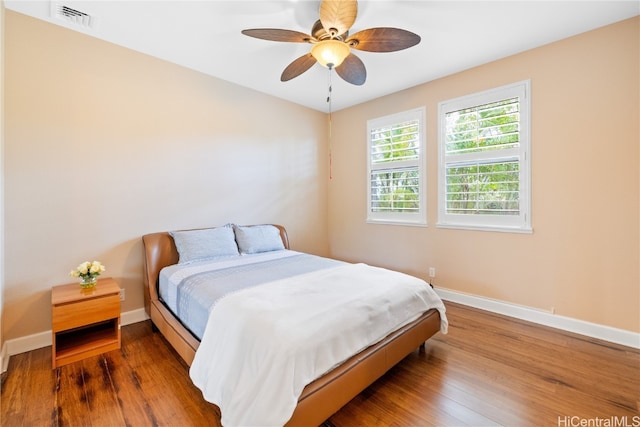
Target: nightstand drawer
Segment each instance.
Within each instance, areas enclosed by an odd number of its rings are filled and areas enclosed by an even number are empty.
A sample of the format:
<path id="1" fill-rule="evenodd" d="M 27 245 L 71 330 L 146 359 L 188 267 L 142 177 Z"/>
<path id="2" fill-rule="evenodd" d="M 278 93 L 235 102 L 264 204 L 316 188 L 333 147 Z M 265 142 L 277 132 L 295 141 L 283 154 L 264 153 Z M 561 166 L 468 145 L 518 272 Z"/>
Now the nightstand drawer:
<path id="1" fill-rule="evenodd" d="M 120 315 L 120 299 L 118 294 L 113 294 L 99 297 L 97 298 L 57 305 L 52 306 L 52 330 L 55 332 L 83 326 L 101 321 L 119 317 Z"/>

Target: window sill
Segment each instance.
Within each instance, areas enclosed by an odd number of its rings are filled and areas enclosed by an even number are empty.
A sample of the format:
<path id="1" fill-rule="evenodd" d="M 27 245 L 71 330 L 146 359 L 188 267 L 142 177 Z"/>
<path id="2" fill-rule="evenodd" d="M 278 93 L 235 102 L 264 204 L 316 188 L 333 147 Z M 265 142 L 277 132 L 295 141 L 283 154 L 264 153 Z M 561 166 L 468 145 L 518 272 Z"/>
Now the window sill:
<path id="1" fill-rule="evenodd" d="M 453 229 L 466 230 L 481 231 L 496 232 L 501 232 L 523 234 L 533 234 L 533 229 L 530 227 L 512 227 L 504 226 L 506 227 L 494 226 L 471 225 L 469 224 L 459 224 L 437 223 L 436 226 L 438 228 Z"/>
<path id="2" fill-rule="evenodd" d="M 366 222 L 367 224 L 378 225 L 390 225 L 399 226 L 422 227 L 427 227 L 427 222 L 407 222 L 403 221 L 381 220 L 375 220 L 367 219 Z"/>

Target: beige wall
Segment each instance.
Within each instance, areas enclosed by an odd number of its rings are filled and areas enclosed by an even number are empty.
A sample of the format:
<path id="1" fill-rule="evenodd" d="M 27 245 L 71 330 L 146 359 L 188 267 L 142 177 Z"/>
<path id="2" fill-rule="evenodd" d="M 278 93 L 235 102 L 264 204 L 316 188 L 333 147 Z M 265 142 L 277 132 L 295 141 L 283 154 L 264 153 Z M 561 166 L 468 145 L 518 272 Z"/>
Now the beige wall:
<path id="1" fill-rule="evenodd" d="M 127 291 L 123 311 L 142 308 L 142 235 L 154 231 L 221 225 L 228 222 L 247 223 L 278 222 L 288 228 L 293 249 L 328 255 L 326 209 L 328 167 L 326 115 L 77 33 L 6 10 L 5 120 L 6 124 L 5 194 L 6 198 L 6 278 L 2 337 L 7 340 L 51 329 L 50 286 L 73 281 L 67 273 L 81 261 L 97 259 L 107 265 L 107 274 L 114 277 Z"/>
<path id="2" fill-rule="evenodd" d="M 5 368 L 4 339 L 2 331 L 2 318 L 4 314 L 4 175 L 3 171 L 4 157 L 4 31 L 0 30 L 0 372 L 3 372 Z M 4 28 L 4 2 L 0 0 L 0 28 Z"/>
<path id="3" fill-rule="evenodd" d="M 329 185 L 329 223 L 331 256 L 350 260 L 359 260 L 404 271 L 427 279 L 429 266 L 437 269 L 435 286 L 544 310 L 554 310 L 557 314 L 635 332 L 640 331 L 639 202 L 640 191 L 639 50 L 640 18 L 634 18 L 381 98 L 334 114 L 333 119 L 333 179 Z M 532 96 L 532 209 L 533 235 L 446 229 L 437 228 L 437 104 L 441 101 L 519 81 L 531 78 Z M 366 224 L 366 120 L 424 105 L 427 111 L 427 178 L 428 228 Z"/>
<path id="4" fill-rule="evenodd" d="M 98 258 L 128 292 L 123 311 L 142 308 L 142 234 L 160 230 L 206 226 L 227 223 L 279 222 L 287 226 L 294 249 L 395 268 L 426 278 L 428 267 L 437 267 L 436 286 L 546 310 L 553 308 L 558 314 L 636 332 L 640 331 L 639 210 L 639 18 L 626 21 L 334 113 L 333 120 L 333 180 L 328 181 L 326 115 L 6 10 L 5 57 L 5 287 L 1 338 L 10 339 L 50 330 L 50 286 L 71 281 L 66 273 L 82 260 Z M 533 235 L 440 229 L 435 227 L 437 211 L 437 102 L 517 81 L 532 80 Z M 427 107 L 428 167 L 428 228 L 366 225 L 366 120 L 423 105 Z M 500 258 L 490 255 L 501 248 L 505 252 Z"/>

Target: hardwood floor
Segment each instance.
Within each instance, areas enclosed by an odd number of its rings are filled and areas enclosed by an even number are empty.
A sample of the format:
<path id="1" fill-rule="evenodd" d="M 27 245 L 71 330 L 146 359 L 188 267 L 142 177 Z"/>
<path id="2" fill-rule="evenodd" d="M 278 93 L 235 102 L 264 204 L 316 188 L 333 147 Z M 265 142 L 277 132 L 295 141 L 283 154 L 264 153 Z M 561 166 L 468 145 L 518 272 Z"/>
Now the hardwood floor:
<path id="1" fill-rule="evenodd" d="M 416 350 L 327 421 L 325 426 L 556 426 L 560 427 L 616 425 L 622 427 L 640 426 L 640 351 L 516 320 L 447 302 L 450 327 L 449 335 L 438 334 L 428 341 L 425 350 Z M 122 349 L 51 370 L 51 347 L 44 348 L 11 357 L 8 371 L 2 383 L 0 421 L 3 426 L 219 426 L 218 408 L 204 401 L 188 377 L 188 368 L 160 335 L 152 332 L 148 321 L 126 326 L 122 330 Z"/>

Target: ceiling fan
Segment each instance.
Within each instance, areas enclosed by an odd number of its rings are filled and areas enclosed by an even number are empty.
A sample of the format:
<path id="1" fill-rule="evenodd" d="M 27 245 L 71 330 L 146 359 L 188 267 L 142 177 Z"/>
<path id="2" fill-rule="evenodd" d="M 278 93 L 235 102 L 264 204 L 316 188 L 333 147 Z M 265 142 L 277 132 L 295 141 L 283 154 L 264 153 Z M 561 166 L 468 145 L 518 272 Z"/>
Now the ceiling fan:
<path id="1" fill-rule="evenodd" d="M 281 81 L 288 81 L 302 74 L 317 62 L 330 69 L 334 69 L 341 78 L 354 85 L 363 85 L 366 80 L 366 69 L 362 61 L 350 49 L 373 52 L 392 52 L 402 50 L 418 44 L 421 40 L 420 36 L 409 31 L 401 29 L 385 27 L 369 28 L 349 36 L 349 30 L 356 20 L 357 12 L 357 0 L 322 0 L 319 9 L 319 20 L 312 26 L 311 35 L 291 30 L 266 28 L 256 29 L 248 29 L 241 31 L 244 35 L 266 40 L 282 42 L 295 42 L 312 44 L 310 52 L 296 59 L 285 68 L 281 76 Z"/>

